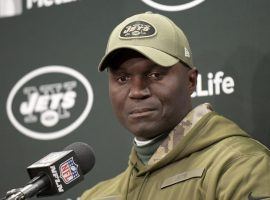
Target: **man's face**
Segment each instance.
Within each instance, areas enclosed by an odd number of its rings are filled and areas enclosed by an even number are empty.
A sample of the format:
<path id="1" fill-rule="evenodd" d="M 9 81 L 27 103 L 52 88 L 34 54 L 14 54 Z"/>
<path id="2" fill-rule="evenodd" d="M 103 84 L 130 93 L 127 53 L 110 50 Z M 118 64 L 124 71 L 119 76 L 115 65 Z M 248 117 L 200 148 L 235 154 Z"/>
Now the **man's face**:
<path id="1" fill-rule="evenodd" d="M 113 63 L 112 64 L 109 71 L 109 94 L 113 108 L 120 122 L 139 139 L 144 140 L 150 139 L 161 134 L 170 132 L 183 118 L 191 109 L 191 103 L 190 96 L 196 85 L 196 81 L 197 71 L 186 67 L 183 64 L 179 63 L 171 67 L 161 67 L 139 54 L 134 54 L 121 59 Z"/>

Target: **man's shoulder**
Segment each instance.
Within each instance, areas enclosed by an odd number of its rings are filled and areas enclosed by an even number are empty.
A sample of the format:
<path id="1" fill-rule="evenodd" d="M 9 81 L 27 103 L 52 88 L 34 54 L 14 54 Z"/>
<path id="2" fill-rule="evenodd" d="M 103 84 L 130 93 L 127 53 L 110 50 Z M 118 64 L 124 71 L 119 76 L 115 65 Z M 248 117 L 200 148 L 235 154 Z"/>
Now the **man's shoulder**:
<path id="1" fill-rule="evenodd" d="M 270 168 L 270 150 L 258 141 L 249 137 L 233 136 L 235 137 L 228 138 L 223 141 L 221 141 L 219 145 L 222 145 L 221 152 L 220 150 L 215 163 L 212 169 L 217 175 L 215 177 L 219 179 L 218 183 L 217 188 L 219 195 L 225 194 L 228 196 L 232 195 L 229 199 L 244 199 L 243 196 L 246 199 L 251 199 L 251 196 L 247 192 L 254 194 L 255 197 L 264 197 L 269 196 L 269 186 L 270 176 L 269 172 Z M 228 185 L 231 185 L 235 187 L 229 187 Z M 219 166 L 216 168 L 214 167 Z"/>
<path id="2" fill-rule="evenodd" d="M 268 148 L 260 142 L 252 137 L 252 136 L 242 129 L 233 121 L 215 112 L 213 112 L 211 116 L 208 120 L 209 120 L 206 126 L 209 126 L 207 130 L 211 132 L 213 139 L 217 138 L 215 143 L 214 144 L 219 150 L 221 146 L 222 151 L 228 151 L 235 154 L 256 154 L 260 153 L 269 155 L 270 153 L 269 148 Z"/>
<path id="3" fill-rule="evenodd" d="M 227 138 L 218 142 L 208 150 L 214 155 L 215 165 L 220 166 L 225 170 L 238 165 L 243 167 L 244 165 L 246 170 L 250 170 L 252 168 L 256 165 L 258 166 L 262 164 L 263 159 L 267 164 L 269 168 L 270 164 L 270 150 L 265 146 L 258 141 L 250 137 L 236 136 L 231 137 Z M 221 165 L 217 164 L 216 162 L 223 164 Z"/>
<path id="4" fill-rule="evenodd" d="M 268 148 L 257 140 L 250 137 L 236 136 L 231 136 L 233 137 L 229 137 L 221 141 L 216 144 L 218 146 L 222 146 L 223 151 L 229 153 L 229 152 L 235 155 L 240 156 L 257 155 L 261 155 L 270 156 L 270 152 Z"/>

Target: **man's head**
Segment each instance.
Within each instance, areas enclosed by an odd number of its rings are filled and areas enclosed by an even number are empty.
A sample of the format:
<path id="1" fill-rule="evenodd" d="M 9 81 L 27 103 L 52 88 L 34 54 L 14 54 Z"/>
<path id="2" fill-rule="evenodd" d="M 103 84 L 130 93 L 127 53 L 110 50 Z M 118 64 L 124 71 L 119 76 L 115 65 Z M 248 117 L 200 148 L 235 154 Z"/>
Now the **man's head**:
<path id="1" fill-rule="evenodd" d="M 183 118 L 191 109 L 191 100 L 190 96 L 196 87 L 197 70 L 193 66 L 190 48 L 187 40 L 183 32 L 169 19 L 161 15 L 148 13 L 133 16 L 127 19 L 116 27 L 113 31 L 108 42 L 106 53 L 101 62 L 99 68 L 101 71 L 109 67 L 109 92 L 113 108 L 120 122 L 139 139 L 149 139 L 172 130 Z"/>

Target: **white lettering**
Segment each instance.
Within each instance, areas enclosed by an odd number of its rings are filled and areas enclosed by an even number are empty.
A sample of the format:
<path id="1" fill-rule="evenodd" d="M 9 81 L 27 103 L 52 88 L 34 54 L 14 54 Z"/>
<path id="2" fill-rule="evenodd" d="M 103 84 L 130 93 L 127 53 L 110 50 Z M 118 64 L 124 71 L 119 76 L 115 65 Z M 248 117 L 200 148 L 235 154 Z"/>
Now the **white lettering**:
<path id="1" fill-rule="evenodd" d="M 67 109 L 69 109 L 73 107 L 75 103 L 75 99 L 77 95 L 74 91 L 69 91 L 65 93 L 63 97 L 63 100 L 61 104 L 62 108 Z"/>
<path id="2" fill-rule="evenodd" d="M 34 113 L 40 113 L 44 112 L 48 110 L 56 110 L 60 112 L 62 109 L 66 110 L 71 108 L 74 107 L 77 94 L 76 92 L 71 89 L 73 89 L 77 87 L 77 85 L 76 81 L 69 81 L 69 82 L 50 84 L 45 85 L 41 85 L 38 91 L 37 87 L 32 86 L 24 88 L 24 94 L 28 96 L 27 97 L 28 100 L 21 103 L 20 108 L 20 113 L 23 115 L 31 115 Z M 64 92 L 60 91 L 62 90 L 67 90 Z M 39 93 L 43 93 L 42 95 Z"/>
<path id="3" fill-rule="evenodd" d="M 53 5 L 55 3 L 51 0 L 43 0 L 43 3 L 45 7 L 49 7 Z"/>
<path id="4" fill-rule="evenodd" d="M 32 9 L 34 3 L 37 3 L 38 0 L 27 0 L 27 4 L 26 5 L 27 9 Z"/>
<path id="5" fill-rule="evenodd" d="M 51 171 L 53 176 L 55 179 L 54 180 L 56 185 L 59 192 L 64 192 L 63 185 L 62 187 L 61 181 L 58 174 L 55 166 L 53 165 L 54 166 L 50 166 Z"/>
<path id="6" fill-rule="evenodd" d="M 58 108 L 63 97 L 63 93 L 55 93 L 57 94 L 52 94 L 51 96 L 51 100 L 50 109 L 55 110 Z"/>
<path id="7" fill-rule="evenodd" d="M 209 96 L 213 96 L 214 92 L 213 79 L 213 73 L 208 73 L 208 94 Z"/>
<path id="8" fill-rule="evenodd" d="M 223 77 L 224 73 L 225 72 L 220 71 L 218 72 L 217 72 L 213 81 L 214 81 L 215 89 L 215 94 L 218 95 L 220 94 L 220 85 L 222 82 L 222 78 L 220 77 Z"/>
<path id="9" fill-rule="evenodd" d="M 39 96 L 38 100 L 37 100 L 35 108 L 35 112 L 42 112 L 48 109 L 48 108 L 50 97 L 49 95 L 42 95 L 40 96 Z"/>
<path id="10" fill-rule="evenodd" d="M 21 114 L 26 115 L 32 114 L 38 98 L 39 96 L 39 94 L 35 92 L 36 93 L 32 93 L 29 98 L 29 101 L 27 102 L 22 102 L 22 104 L 20 106 L 20 110 Z"/>
<path id="11" fill-rule="evenodd" d="M 184 49 L 185 53 L 185 57 L 190 57 L 190 53 L 188 49 L 185 47 Z"/>
<path id="12" fill-rule="evenodd" d="M 211 72 L 210 71 L 207 75 L 208 80 L 207 81 L 207 88 L 203 89 L 203 82 L 202 75 L 198 73 L 196 90 L 191 96 L 192 98 L 197 97 L 203 97 L 207 96 L 220 95 L 222 92 L 226 94 L 230 94 L 234 92 L 234 88 L 235 84 L 233 78 L 228 76 L 226 77 L 224 77 L 224 72 L 220 71 L 219 71 L 214 74 Z"/>
<path id="13" fill-rule="evenodd" d="M 235 87 L 234 80 L 230 77 L 225 77 L 223 81 L 222 86 L 223 91 L 227 94 L 230 94 L 234 92 L 234 85 Z"/>
<path id="14" fill-rule="evenodd" d="M 79 0 L 27 0 L 26 7 L 28 10 L 33 8 L 35 4 L 38 8 L 45 7 L 50 7 L 54 5 L 59 5 L 72 2 L 77 1 Z"/>
<path id="15" fill-rule="evenodd" d="M 55 4 L 58 5 L 60 5 L 62 2 L 62 0 L 55 0 Z"/>
<path id="16" fill-rule="evenodd" d="M 151 27 L 149 25 L 145 25 L 143 29 L 143 31 L 147 32 L 148 31 L 149 31 Z"/>
<path id="17" fill-rule="evenodd" d="M 197 78 L 197 83 L 196 90 L 197 96 L 208 96 L 208 91 L 207 90 L 203 90 L 202 87 L 202 76 L 199 74 Z"/>
<path id="18" fill-rule="evenodd" d="M 127 26 L 126 29 L 122 32 L 125 34 L 132 33 L 134 35 L 139 35 L 142 31 L 146 31 L 145 32 L 150 30 L 150 26 L 149 25 L 139 24 L 135 24 L 131 26 Z"/>

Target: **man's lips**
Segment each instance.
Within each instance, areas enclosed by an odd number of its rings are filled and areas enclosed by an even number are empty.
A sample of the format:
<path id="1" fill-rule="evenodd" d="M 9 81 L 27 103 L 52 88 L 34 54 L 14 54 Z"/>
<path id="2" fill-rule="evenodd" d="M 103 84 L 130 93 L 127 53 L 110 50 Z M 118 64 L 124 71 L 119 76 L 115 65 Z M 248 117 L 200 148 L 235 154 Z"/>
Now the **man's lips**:
<path id="1" fill-rule="evenodd" d="M 133 118 L 143 117 L 149 115 L 157 109 L 151 108 L 136 108 L 134 109 L 133 110 L 129 112 L 129 116 Z"/>
<path id="2" fill-rule="evenodd" d="M 156 110 L 153 108 L 136 108 L 132 110 L 128 113 L 130 114 L 133 114 L 146 112 Z"/>

